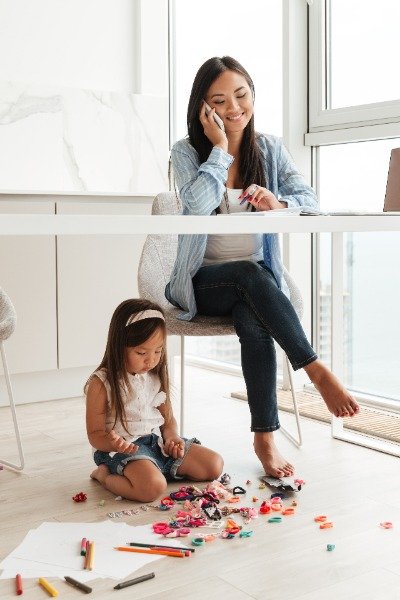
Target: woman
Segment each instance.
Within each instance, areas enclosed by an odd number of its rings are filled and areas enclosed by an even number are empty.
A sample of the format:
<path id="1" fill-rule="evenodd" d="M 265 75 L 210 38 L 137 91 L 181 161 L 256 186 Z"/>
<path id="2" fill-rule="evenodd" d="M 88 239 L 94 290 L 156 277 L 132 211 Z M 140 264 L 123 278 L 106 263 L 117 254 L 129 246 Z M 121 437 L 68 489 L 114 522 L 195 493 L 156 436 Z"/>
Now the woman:
<path id="1" fill-rule="evenodd" d="M 319 359 L 307 339 L 289 298 L 284 279 L 277 234 L 251 235 L 185 235 L 179 237 L 177 259 L 166 292 L 168 300 L 185 311 L 181 318 L 189 321 L 197 313 L 212 316 L 231 314 L 236 332 L 240 340 L 242 364 L 251 416 L 251 429 L 254 433 L 254 449 L 266 473 L 275 477 L 292 475 L 295 468 L 278 452 L 272 433 L 279 428 L 276 392 L 276 376 L 277 372 L 274 339 L 284 349 L 294 369 L 304 368 L 310 379 L 321 394 L 329 410 L 338 417 L 352 416 L 360 410 L 357 403 L 337 379 Z M 254 85 L 247 71 L 232 57 L 212 57 L 202 65 L 196 75 L 189 100 L 187 119 L 188 137 L 174 144 L 171 155 L 173 171 L 183 207 L 183 214 L 202 215 L 318 205 L 315 193 L 305 182 L 279 138 L 254 132 Z M 214 117 L 217 113 L 220 125 Z"/>

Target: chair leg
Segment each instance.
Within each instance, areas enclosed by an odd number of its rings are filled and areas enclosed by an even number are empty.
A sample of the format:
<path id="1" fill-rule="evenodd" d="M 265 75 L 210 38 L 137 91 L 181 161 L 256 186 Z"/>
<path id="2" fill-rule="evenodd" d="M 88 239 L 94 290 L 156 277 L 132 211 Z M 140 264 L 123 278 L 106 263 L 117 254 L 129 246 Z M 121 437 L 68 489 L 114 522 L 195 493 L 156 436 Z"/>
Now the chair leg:
<path id="1" fill-rule="evenodd" d="M 294 410 L 294 414 L 296 419 L 298 438 L 294 437 L 287 429 L 281 426 L 280 430 L 293 444 L 299 448 L 302 446 L 302 434 L 301 430 L 300 417 L 296 395 L 292 373 L 291 365 L 290 364 L 287 355 L 285 355 L 290 384 L 291 391 L 293 402 Z"/>
<path id="2" fill-rule="evenodd" d="M 185 383 L 185 348 L 184 335 L 181 335 L 180 363 L 180 376 L 181 380 L 180 391 L 180 435 L 184 437 L 184 425 L 185 425 L 184 421 L 185 413 L 184 409 Z"/>
<path id="3" fill-rule="evenodd" d="M 1 340 L 0 344 L 4 375 L 6 383 L 11 411 L 13 419 L 16 439 L 18 447 L 20 462 L 19 464 L 15 464 L 2 459 L 0 459 L 0 464 L 10 467 L 16 470 L 23 470 L 25 464 L 25 460 L 19 428 L 17 418 L 15 406 L 9 373 L 3 342 Z"/>

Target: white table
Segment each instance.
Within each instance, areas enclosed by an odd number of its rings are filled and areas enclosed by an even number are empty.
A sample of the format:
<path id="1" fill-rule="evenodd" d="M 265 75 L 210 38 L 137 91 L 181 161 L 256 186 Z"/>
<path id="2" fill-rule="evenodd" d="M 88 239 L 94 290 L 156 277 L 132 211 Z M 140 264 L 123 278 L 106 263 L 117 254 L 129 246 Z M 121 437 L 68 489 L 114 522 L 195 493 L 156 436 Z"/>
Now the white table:
<path id="1" fill-rule="evenodd" d="M 327 232 L 332 234 L 332 318 L 331 322 L 332 358 L 332 369 L 339 378 L 343 380 L 343 232 L 367 232 L 400 231 L 400 212 L 399 215 L 359 216 L 299 216 L 295 215 L 253 216 L 225 216 L 213 217 L 201 216 L 101 215 L 50 215 L 8 214 L 0 215 L 0 235 L 84 235 L 147 234 L 252 233 L 274 232 L 279 233 L 318 233 Z M 384 451 L 396 455 L 400 455 L 399 448 L 383 441 L 369 439 L 343 430 L 343 420 L 332 417 L 332 437 L 344 440 L 360 445 Z"/>

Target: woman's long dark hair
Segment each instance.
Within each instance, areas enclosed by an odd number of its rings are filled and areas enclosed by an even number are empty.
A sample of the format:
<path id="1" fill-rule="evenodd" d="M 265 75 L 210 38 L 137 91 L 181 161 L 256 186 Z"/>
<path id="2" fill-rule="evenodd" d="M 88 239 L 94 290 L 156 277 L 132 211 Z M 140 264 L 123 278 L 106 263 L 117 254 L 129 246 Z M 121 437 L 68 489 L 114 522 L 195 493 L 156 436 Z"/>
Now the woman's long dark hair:
<path id="1" fill-rule="evenodd" d="M 165 321 L 156 317 L 148 318 L 138 321 L 126 326 L 127 321 L 131 316 L 146 310 L 156 310 L 163 314 L 163 310 L 159 305 L 144 299 L 129 299 L 122 302 L 115 310 L 111 319 L 105 352 L 102 361 L 95 371 L 105 368 L 111 391 L 111 409 L 115 419 L 113 428 L 118 419 L 122 424 L 129 435 L 127 427 L 124 399 L 127 392 L 131 392 L 126 366 L 125 352 L 126 348 L 138 346 L 142 344 L 154 334 L 159 328 L 162 332 L 165 340 L 167 335 Z M 166 393 L 165 407 L 167 420 L 172 414 L 170 395 L 170 386 L 168 373 L 166 351 L 164 346 L 159 363 L 151 371 L 159 376 L 161 384 L 161 390 Z M 85 392 L 91 379 L 90 377 L 85 386 Z"/>
<path id="2" fill-rule="evenodd" d="M 212 83 L 224 72 L 228 70 L 233 71 L 243 76 L 249 86 L 254 99 L 255 94 L 253 81 L 248 73 L 241 64 L 232 57 L 226 56 L 210 58 L 202 65 L 195 76 L 188 104 L 187 121 L 189 140 L 198 153 L 201 163 L 206 161 L 212 149 L 212 144 L 204 133 L 203 127 L 199 119 L 199 113 L 204 99 Z M 256 133 L 254 129 L 254 114 L 245 128 L 240 147 L 239 158 L 239 175 L 244 189 L 253 183 L 266 187 L 266 175 L 264 171 L 259 147 L 256 141 Z"/>

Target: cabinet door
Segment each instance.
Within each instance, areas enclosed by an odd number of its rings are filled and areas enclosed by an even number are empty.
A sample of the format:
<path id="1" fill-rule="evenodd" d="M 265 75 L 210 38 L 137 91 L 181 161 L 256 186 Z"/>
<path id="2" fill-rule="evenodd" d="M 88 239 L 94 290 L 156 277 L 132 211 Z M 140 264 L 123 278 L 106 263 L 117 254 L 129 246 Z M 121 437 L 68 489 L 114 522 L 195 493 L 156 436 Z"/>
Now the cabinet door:
<path id="1" fill-rule="evenodd" d="M 71 236 L 57 236 L 58 309 L 59 343 L 59 368 L 67 368 L 98 364 L 104 353 L 109 323 L 114 310 L 119 303 L 126 299 L 138 296 L 137 281 L 137 267 L 146 235 L 103 235 Z M 91 204 L 87 203 L 57 203 L 57 212 L 61 214 L 149 214 L 151 210 L 151 202 L 135 200 L 134 203 L 124 202 Z"/>
<path id="2" fill-rule="evenodd" d="M 7 358 L 11 373 L 33 372 L 57 369 L 56 282 L 55 236 L 1 236 L 0 241 L 0 285 L 9 296 L 17 312 L 17 326 L 15 331 L 6 343 Z M 20 200 L 18 201 L 1 201 L 0 206 L 0 213 L 15 213 L 54 214 L 55 206 L 53 202 L 31 202 Z"/>

